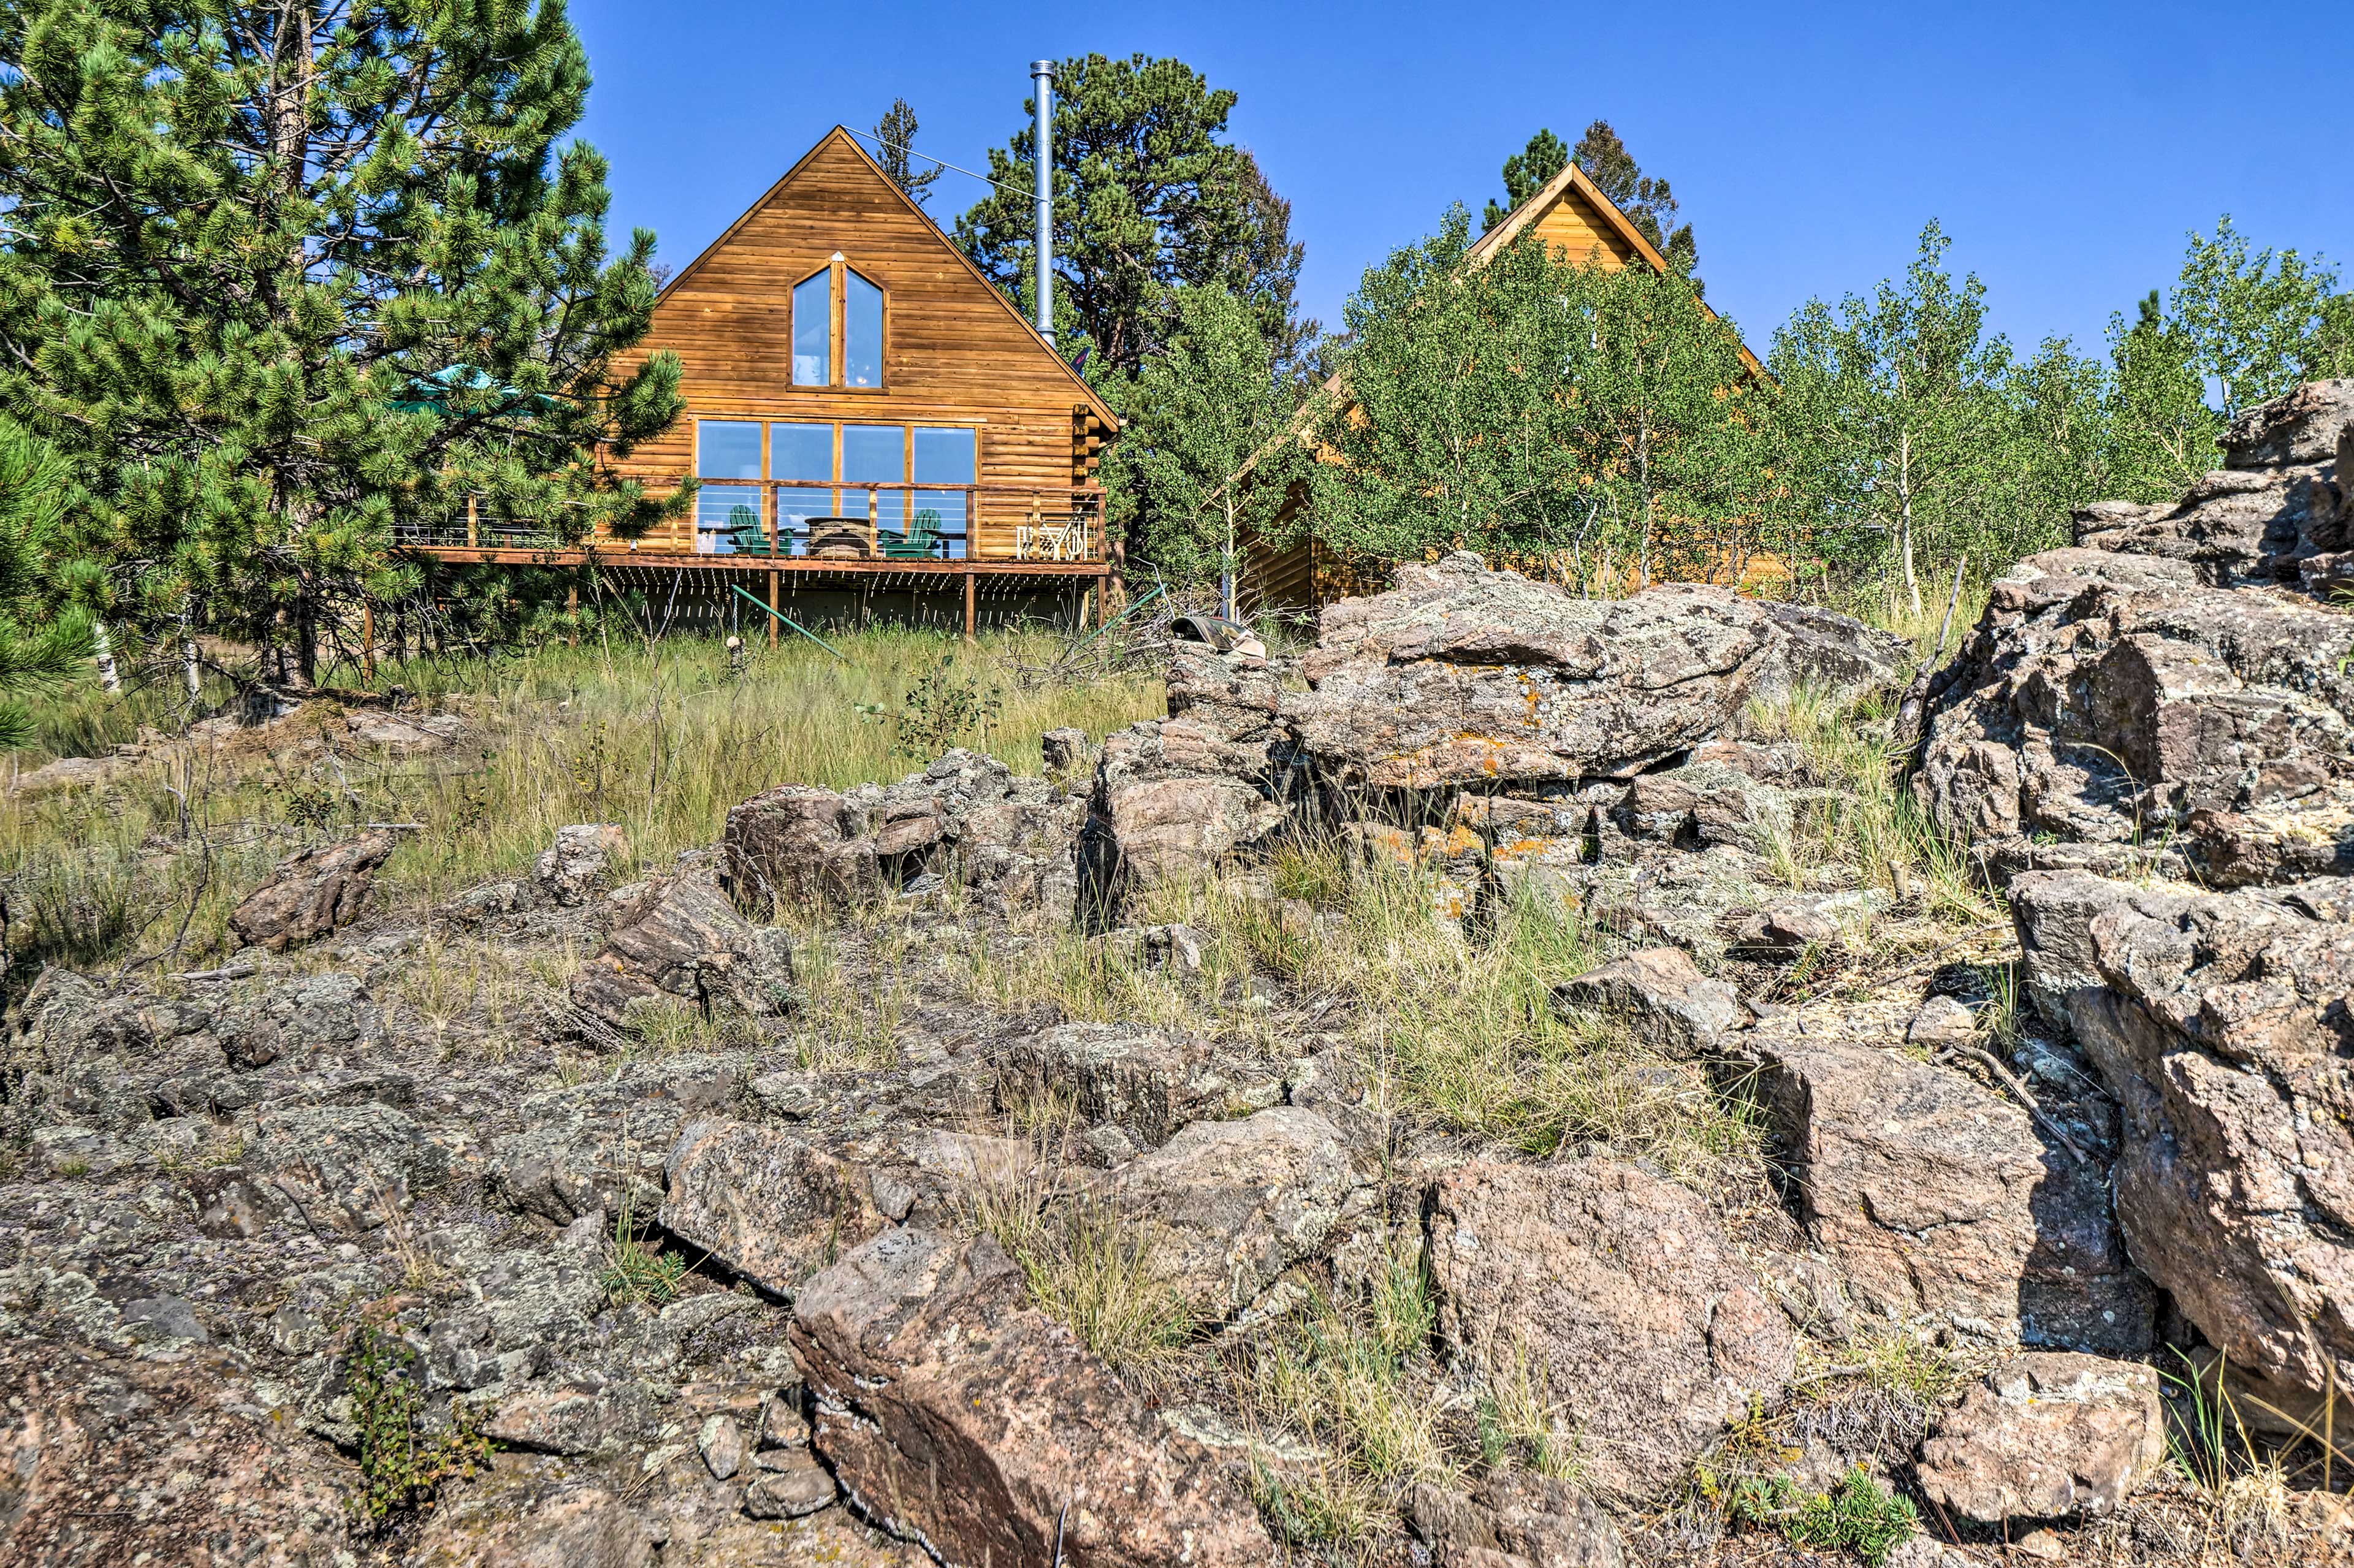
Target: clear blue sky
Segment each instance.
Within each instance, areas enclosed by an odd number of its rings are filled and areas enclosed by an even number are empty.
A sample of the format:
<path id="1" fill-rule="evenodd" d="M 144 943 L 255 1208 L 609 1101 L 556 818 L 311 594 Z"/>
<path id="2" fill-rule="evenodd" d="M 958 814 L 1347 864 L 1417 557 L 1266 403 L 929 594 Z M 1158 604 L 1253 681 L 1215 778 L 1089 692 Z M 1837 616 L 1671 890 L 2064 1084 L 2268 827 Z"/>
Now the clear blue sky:
<path id="1" fill-rule="evenodd" d="M 1307 244 L 1302 304 L 1331 324 L 1366 266 L 1436 227 L 1447 203 L 1500 194 L 1500 164 L 1542 124 L 1570 140 L 1595 116 L 1612 120 L 1647 171 L 1669 177 L 1697 232 L 1709 295 L 1764 353 L 1776 326 L 1810 294 L 1834 298 L 1901 270 L 1931 216 L 1956 238 L 1951 259 L 1986 279 L 1997 325 L 2024 344 L 2060 333 L 2096 348 L 2108 316 L 2175 275 L 2187 231 L 2227 211 L 2257 241 L 2327 254 L 2354 283 L 2354 162 L 2346 119 L 2354 97 L 2354 5 L 2336 4 L 1554 6 L 1225 5 L 758 5 L 743 0 L 573 0 L 597 79 L 583 133 L 611 159 L 615 227 L 652 226 L 673 265 L 688 260 L 834 122 L 868 130 L 897 94 L 919 113 L 918 149 L 973 168 L 1019 127 L 1030 59 L 1093 51 L 1176 56 L 1240 96 L 1230 127 L 1294 205 L 1294 234 Z M 976 181 L 944 175 L 931 205 L 945 225 L 980 192 Z"/>

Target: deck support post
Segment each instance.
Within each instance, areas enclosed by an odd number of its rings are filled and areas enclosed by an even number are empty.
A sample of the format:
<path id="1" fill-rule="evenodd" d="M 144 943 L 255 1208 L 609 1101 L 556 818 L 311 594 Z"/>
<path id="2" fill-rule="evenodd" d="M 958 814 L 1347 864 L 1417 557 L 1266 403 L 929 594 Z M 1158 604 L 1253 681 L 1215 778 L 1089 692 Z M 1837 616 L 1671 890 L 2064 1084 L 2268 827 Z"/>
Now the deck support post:
<path id="1" fill-rule="evenodd" d="M 767 597 L 770 616 L 768 625 L 769 641 L 772 651 L 779 645 L 779 627 L 777 616 L 779 609 L 780 574 L 772 567 L 767 573 Z"/>
<path id="2" fill-rule="evenodd" d="M 966 641 L 970 642 L 975 639 L 977 618 L 977 573 L 968 570 L 962 574 L 963 585 L 964 636 Z"/>
<path id="3" fill-rule="evenodd" d="M 373 686 L 376 672 L 376 632 L 374 607 L 372 601 L 364 599 L 361 609 L 361 646 L 363 678 L 364 685 Z"/>
<path id="4" fill-rule="evenodd" d="M 1095 601 L 1096 620 L 1098 626 L 1105 624 L 1108 619 L 1110 585 L 1109 575 L 1097 577 L 1095 590 Z"/>
<path id="5" fill-rule="evenodd" d="M 579 606 L 579 593 L 577 577 L 567 590 L 567 615 L 571 618 L 568 623 L 567 639 L 567 646 L 575 648 L 578 647 L 578 636 L 577 618 Z"/>
<path id="6" fill-rule="evenodd" d="M 480 548 L 480 541 L 477 495 L 471 493 L 466 497 L 466 513 L 467 544 L 469 548 Z"/>

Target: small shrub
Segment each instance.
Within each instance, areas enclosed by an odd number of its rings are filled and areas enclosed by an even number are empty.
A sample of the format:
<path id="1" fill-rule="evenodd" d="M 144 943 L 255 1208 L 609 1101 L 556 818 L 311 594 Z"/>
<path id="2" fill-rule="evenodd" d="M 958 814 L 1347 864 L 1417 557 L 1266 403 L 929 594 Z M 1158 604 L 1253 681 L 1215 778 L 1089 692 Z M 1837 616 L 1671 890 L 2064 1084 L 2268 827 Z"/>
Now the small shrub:
<path id="1" fill-rule="evenodd" d="M 613 1239 L 612 1259 L 601 1283 L 610 1302 L 660 1307 L 674 1299 L 689 1267 L 684 1256 L 649 1245 L 633 1216 L 633 1196 L 625 1186 Z"/>
<path id="2" fill-rule="evenodd" d="M 1872 1568 L 1880 1568 L 1894 1547 L 1919 1530 L 1918 1510 L 1910 1499 L 1892 1494 L 1860 1467 L 1850 1472 L 1838 1488 L 1828 1493 L 1806 1494 L 1787 1476 L 1750 1477 L 1734 1481 L 1722 1495 L 1728 1521 L 1776 1530 L 1794 1544 L 1819 1551 L 1850 1550 Z"/>
<path id="3" fill-rule="evenodd" d="M 395 1515 L 428 1508 L 442 1481 L 473 1472 L 488 1463 L 492 1445 L 480 1432 L 481 1416 L 452 1404 L 451 1430 L 438 1435 L 427 1432 L 423 1421 L 425 1396 L 415 1376 L 417 1352 L 398 1339 L 365 1324 L 356 1330 L 351 1343 L 347 1373 L 354 1424 L 358 1430 L 359 1461 L 364 1485 L 355 1505 L 369 1523 L 379 1524 Z"/>

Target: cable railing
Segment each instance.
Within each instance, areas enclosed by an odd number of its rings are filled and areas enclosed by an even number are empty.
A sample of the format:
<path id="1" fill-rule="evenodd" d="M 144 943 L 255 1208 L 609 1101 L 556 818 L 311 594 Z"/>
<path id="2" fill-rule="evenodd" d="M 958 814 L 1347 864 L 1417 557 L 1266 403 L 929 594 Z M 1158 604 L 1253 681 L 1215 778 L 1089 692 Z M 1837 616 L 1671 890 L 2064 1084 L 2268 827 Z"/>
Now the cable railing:
<path id="1" fill-rule="evenodd" d="M 912 567 L 972 560 L 1087 564 L 1104 560 L 1103 492 L 1087 488 L 871 482 L 705 480 L 687 515 L 661 522 L 633 539 L 600 535 L 585 542 L 603 555 L 737 556 L 773 559 L 895 561 Z M 397 545 L 451 550 L 546 551 L 567 546 L 546 524 L 494 518 L 480 497 L 468 496 L 463 514 L 443 520 L 414 520 L 396 525 Z"/>

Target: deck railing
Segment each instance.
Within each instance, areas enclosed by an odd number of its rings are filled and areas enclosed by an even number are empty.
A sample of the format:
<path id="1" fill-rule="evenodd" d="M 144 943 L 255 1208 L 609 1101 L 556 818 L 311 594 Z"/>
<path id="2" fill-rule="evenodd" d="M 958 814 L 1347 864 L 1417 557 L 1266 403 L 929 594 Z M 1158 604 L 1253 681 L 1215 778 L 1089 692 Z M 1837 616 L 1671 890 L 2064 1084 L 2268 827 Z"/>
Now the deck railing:
<path id="1" fill-rule="evenodd" d="M 634 540 L 599 537 L 594 547 L 610 555 L 727 555 L 773 558 L 868 558 L 918 563 L 987 559 L 1093 563 L 1104 560 L 1103 493 L 1095 489 L 899 482 L 798 483 L 788 481 L 704 481 L 689 515 L 659 524 Z M 396 527 L 397 544 L 442 548 L 532 550 L 557 548 L 561 542 L 546 524 L 495 519 L 480 498 L 469 496 L 462 514 L 446 520 L 410 522 Z"/>

